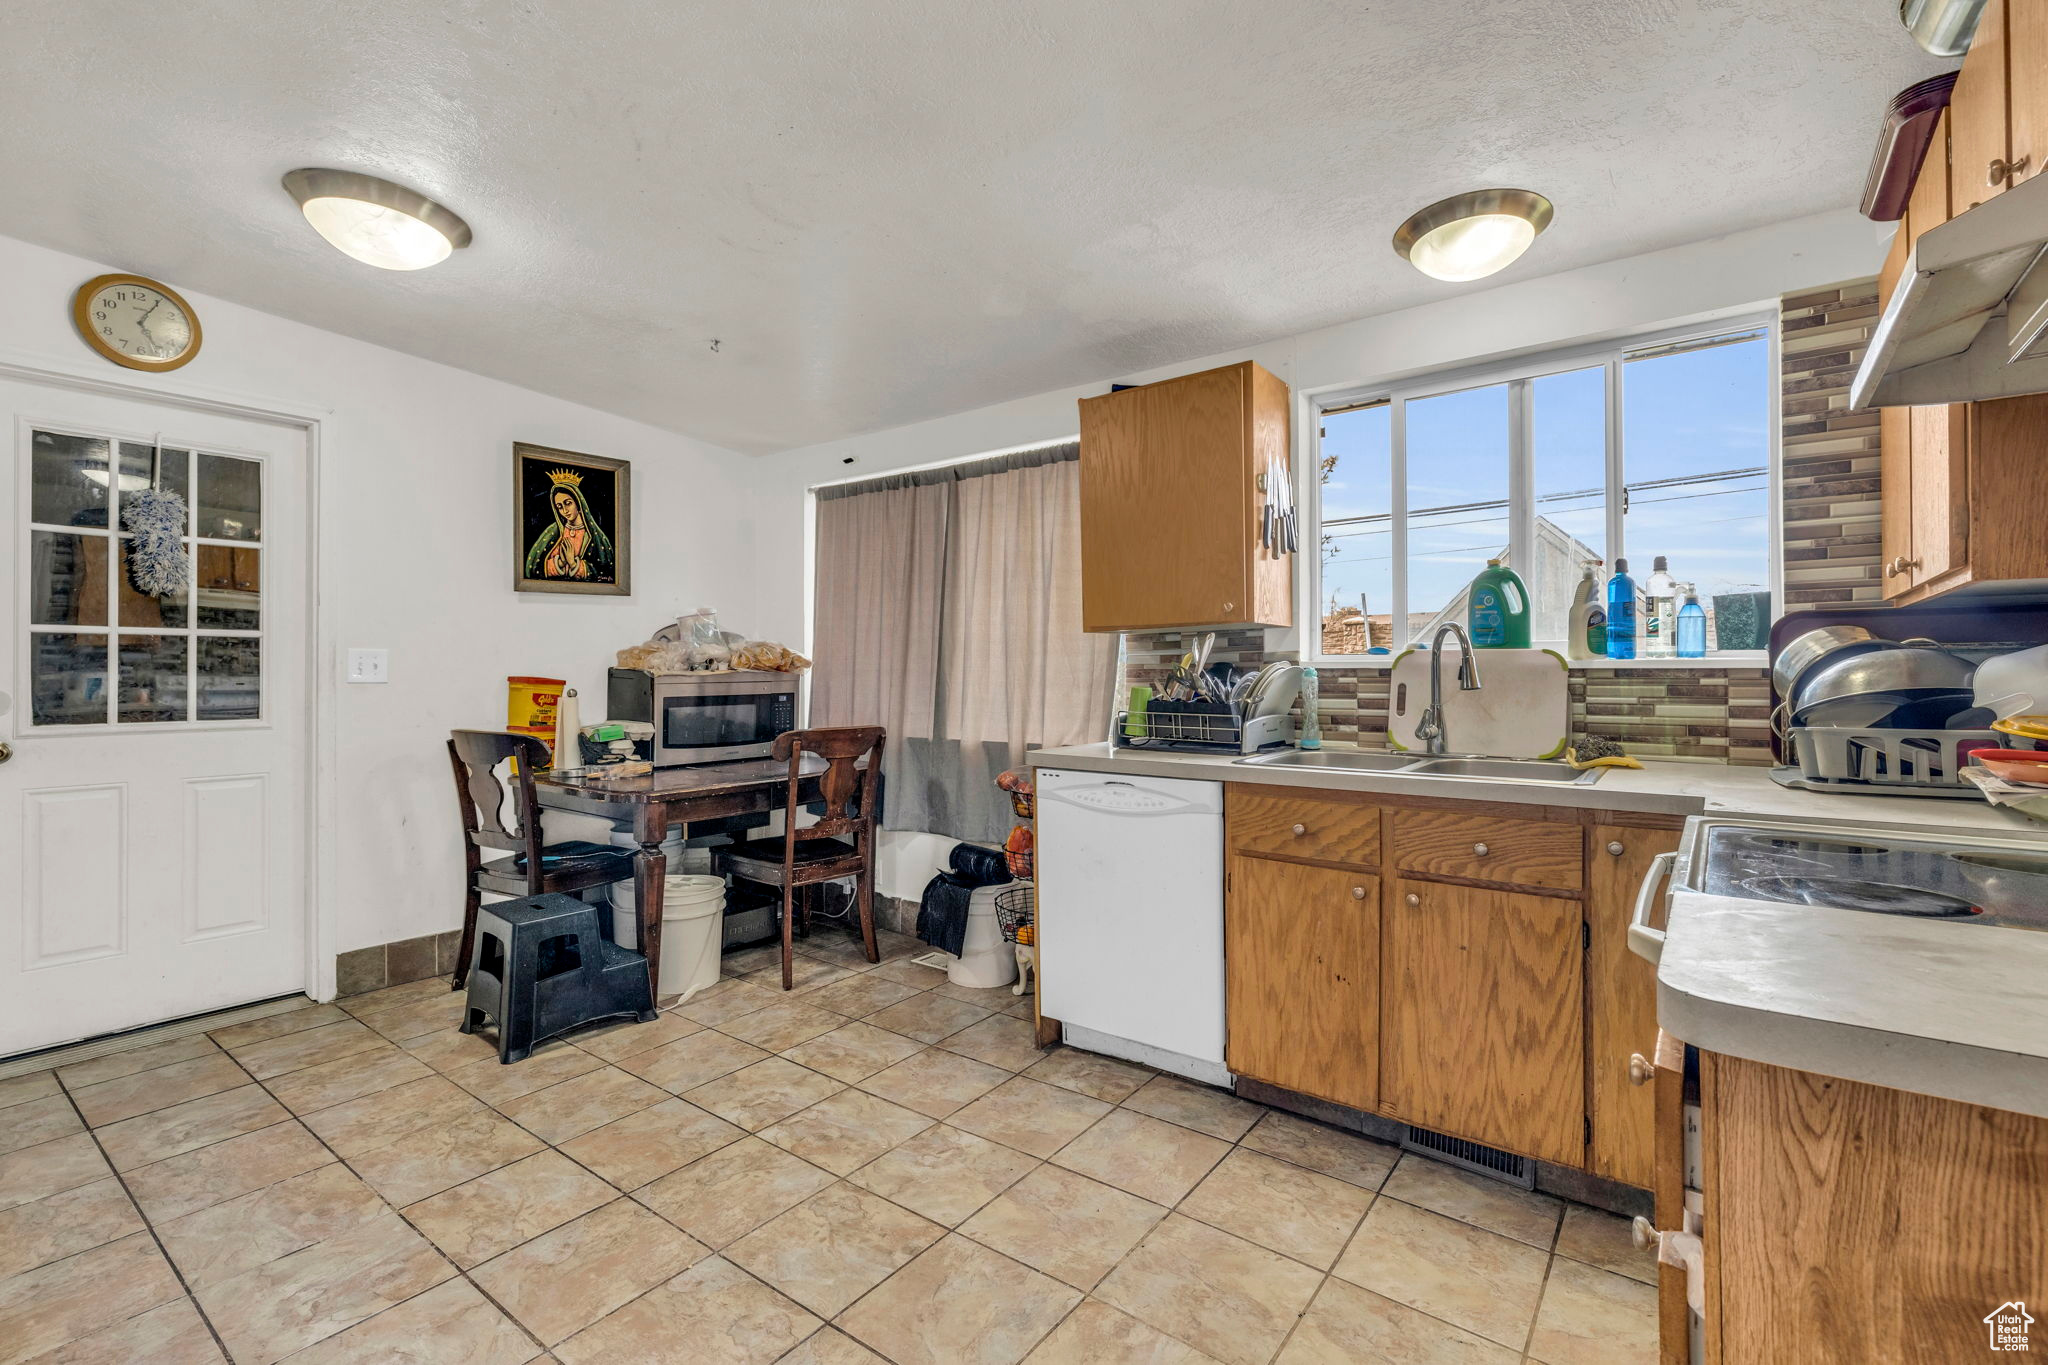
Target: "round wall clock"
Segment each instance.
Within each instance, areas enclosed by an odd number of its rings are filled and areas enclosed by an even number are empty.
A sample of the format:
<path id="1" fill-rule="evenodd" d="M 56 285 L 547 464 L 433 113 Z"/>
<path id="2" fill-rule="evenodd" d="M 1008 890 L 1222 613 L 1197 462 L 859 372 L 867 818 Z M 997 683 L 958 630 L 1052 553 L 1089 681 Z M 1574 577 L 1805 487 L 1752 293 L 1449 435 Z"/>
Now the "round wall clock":
<path id="1" fill-rule="evenodd" d="M 175 369 L 194 359 L 200 348 L 203 336 L 197 315 L 181 296 L 160 282 L 130 274 L 107 274 L 89 280 L 75 292 L 72 309 L 73 319 L 84 339 L 95 350 L 112 363 L 139 370 L 160 372 Z"/>

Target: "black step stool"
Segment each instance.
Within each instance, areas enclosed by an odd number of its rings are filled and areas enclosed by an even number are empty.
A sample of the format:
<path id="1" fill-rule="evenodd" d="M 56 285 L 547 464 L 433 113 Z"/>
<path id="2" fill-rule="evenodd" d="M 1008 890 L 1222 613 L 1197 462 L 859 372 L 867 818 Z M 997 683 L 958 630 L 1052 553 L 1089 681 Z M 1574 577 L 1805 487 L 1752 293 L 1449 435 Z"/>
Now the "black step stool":
<path id="1" fill-rule="evenodd" d="M 616 945 L 601 930 L 597 908 L 566 894 L 554 893 L 480 906 L 467 983 L 467 1008 L 459 1031 L 473 1034 L 486 1018 L 497 1021 L 501 1064 L 525 1060 L 537 1043 L 586 1023 L 621 1014 L 633 1014 L 643 1023 L 657 1019 L 644 955 Z"/>

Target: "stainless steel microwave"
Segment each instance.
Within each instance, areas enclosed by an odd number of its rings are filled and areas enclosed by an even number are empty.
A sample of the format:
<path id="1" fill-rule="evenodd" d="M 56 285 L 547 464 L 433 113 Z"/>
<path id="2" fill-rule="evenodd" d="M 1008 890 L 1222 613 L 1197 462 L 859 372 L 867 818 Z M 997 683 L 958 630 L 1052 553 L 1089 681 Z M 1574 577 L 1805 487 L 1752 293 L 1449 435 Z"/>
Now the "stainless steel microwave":
<path id="1" fill-rule="evenodd" d="M 767 756 L 777 735 L 795 728 L 802 674 L 748 670 L 654 675 L 641 670 L 614 668 L 608 673 L 608 719 L 645 721 L 654 725 L 652 760 L 657 766 L 695 765 Z"/>

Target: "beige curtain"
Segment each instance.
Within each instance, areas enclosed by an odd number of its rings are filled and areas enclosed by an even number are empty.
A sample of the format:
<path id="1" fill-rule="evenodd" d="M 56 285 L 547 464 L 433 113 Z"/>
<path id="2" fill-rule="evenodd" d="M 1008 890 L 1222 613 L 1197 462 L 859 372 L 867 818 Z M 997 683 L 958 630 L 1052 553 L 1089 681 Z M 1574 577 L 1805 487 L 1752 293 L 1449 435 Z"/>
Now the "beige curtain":
<path id="1" fill-rule="evenodd" d="M 1069 444 L 820 493 L 812 724 L 884 724 L 890 732 L 885 826 L 984 841 L 1000 840 L 1013 822 L 1007 798 L 993 787 L 997 773 L 1023 763 L 1028 750 L 1100 739 L 1107 731 L 1116 657 L 1116 637 L 1084 634 L 1081 628 L 1078 448 Z"/>

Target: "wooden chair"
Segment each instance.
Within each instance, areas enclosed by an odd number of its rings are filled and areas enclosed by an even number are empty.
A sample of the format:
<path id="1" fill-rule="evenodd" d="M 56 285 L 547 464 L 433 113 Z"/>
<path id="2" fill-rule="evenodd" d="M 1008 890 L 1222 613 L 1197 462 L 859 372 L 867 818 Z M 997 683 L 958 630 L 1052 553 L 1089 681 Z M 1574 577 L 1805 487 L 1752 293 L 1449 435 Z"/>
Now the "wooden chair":
<path id="1" fill-rule="evenodd" d="M 786 732 L 775 739 L 771 756 L 788 764 L 783 837 L 748 841 L 719 851 L 715 861 L 720 870 L 740 879 L 782 888 L 782 989 L 792 989 L 792 956 L 800 888 L 803 931 L 808 932 L 811 903 L 818 885 L 851 876 L 855 881 L 855 898 L 865 957 L 871 962 L 879 961 L 873 914 L 874 845 L 880 775 L 886 735 L 882 727 L 844 727 Z M 818 779 L 824 814 L 813 826 L 797 827 L 802 762 L 810 754 L 827 760 L 829 767 Z"/>
<path id="2" fill-rule="evenodd" d="M 523 898 L 553 893 L 573 894 L 633 877 L 632 851 L 579 840 L 542 845 L 540 814 L 533 773 L 550 760 L 547 746 L 534 737 L 509 732 L 456 730 L 448 742 L 465 839 L 465 911 L 461 942 L 451 988 L 461 989 L 466 981 L 475 944 L 477 918 L 483 891 Z M 514 760 L 513 820 L 509 827 L 503 820 L 506 791 L 496 771 L 509 760 Z M 485 862 L 480 855 L 483 848 L 507 851 L 514 856 Z"/>

